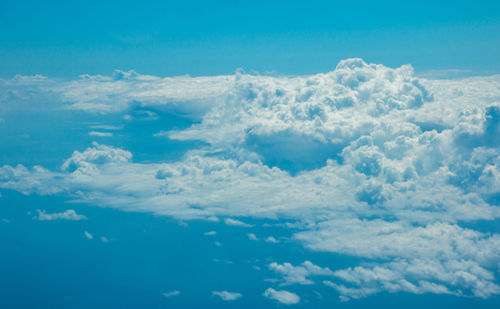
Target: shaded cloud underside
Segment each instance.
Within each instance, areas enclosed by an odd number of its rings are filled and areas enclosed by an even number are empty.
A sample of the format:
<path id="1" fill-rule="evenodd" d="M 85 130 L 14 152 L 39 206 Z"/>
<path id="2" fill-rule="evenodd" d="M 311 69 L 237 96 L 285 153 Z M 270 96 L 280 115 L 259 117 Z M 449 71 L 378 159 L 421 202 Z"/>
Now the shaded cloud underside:
<path id="1" fill-rule="evenodd" d="M 169 163 L 134 162 L 129 151 L 95 143 L 84 151 L 76 151 L 56 172 L 42 167 L 8 166 L 0 167 L 0 188 L 17 190 L 26 194 L 60 194 L 92 204 L 130 211 L 152 212 L 185 220 L 224 217 L 227 225 L 251 227 L 244 221 L 230 217 L 245 217 L 294 220 L 302 223 L 303 228 L 293 236 L 310 249 L 339 253 L 364 258 L 367 263 L 340 270 L 326 270 L 309 262 L 301 266 L 272 263 L 271 268 L 284 276 L 283 284 L 312 284 L 311 276 L 328 276 L 324 283 L 336 289 L 344 300 L 368 296 L 381 291 L 470 295 L 484 298 L 500 293 L 497 279 L 500 257 L 500 235 L 463 227 L 463 223 L 481 220 L 499 220 L 500 208 L 500 76 L 480 77 L 455 80 L 432 80 L 416 78 L 410 66 L 393 69 L 381 65 L 367 64 L 358 58 L 341 61 L 333 72 L 309 76 L 289 77 L 254 76 L 238 73 L 232 76 L 159 78 L 130 72 L 117 72 L 114 77 L 86 76 L 74 81 L 58 81 L 40 77 L 20 77 L 0 82 L 0 95 L 6 111 L 15 104 L 28 107 L 38 97 L 51 97 L 49 108 L 79 110 L 95 113 L 119 113 L 129 117 L 131 110 L 143 110 L 142 117 L 159 122 L 157 113 L 168 109 L 197 121 L 188 129 L 158 132 L 158 136 L 185 141 L 198 139 L 209 146 L 189 151 L 180 161 Z M 268 296 L 277 295 L 274 290 Z"/>

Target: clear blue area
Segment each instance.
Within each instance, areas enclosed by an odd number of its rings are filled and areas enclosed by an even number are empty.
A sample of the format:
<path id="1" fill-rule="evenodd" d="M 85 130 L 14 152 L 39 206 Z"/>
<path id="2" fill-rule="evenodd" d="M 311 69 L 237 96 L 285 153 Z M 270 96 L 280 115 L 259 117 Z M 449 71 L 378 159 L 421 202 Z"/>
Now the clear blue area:
<path id="1" fill-rule="evenodd" d="M 8 77 L 18 74 L 44 74 L 52 76 L 74 77 L 80 74 L 110 73 L 116 68 L 163 76 L 180 75 L 208 75 L 232 73 L 238 67 L 263 72 L 274 71 L 285 74 L 299 74 L 331 71 L 339 60 L 351 57 L 361 57 L 367 61 L 393 66 L 410 63 L 419 71 L 445 69 L 495 73 L 500 72 L 500 1 L 494 1 L 297 1 L 78 1 L 22 1 L 2 0 L 0 4 L 0 77 Z"/>

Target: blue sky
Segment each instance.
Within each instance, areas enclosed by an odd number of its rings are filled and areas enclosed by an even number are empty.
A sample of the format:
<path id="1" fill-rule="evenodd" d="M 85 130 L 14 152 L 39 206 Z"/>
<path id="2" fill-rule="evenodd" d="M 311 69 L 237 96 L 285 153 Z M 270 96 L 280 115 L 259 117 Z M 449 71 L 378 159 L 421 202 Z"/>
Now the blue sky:
<path id="1" fill-rule="evenodd" d="M 16 74 L 44 74 L 61 77 L 75 77 L 80 74 L 110 74 L 114 69 L 130 70 L 163 76 L 231 74 L 237 67 L 262 72 L 274 71 L 284 74 L 309 74 L 331 70 L 339 60 L 351 57 L 360 57 L 368 61 L 394 66 L 410 63 L 419 71 L 455 69 L 494 73 L 499 72 L 500 36 L 499 1 L 420 1 L 416 2 L 386 1 L 381 2 L 327 1 L 310 1 L 305 4 L 301 1 L 139 1 L 86 1 L 78 3 L 63 1 L 6 1 L 0 3 L 1 64 L 0 75 L 6 78 Z"/>
<path id="2" fill-rule="evenodd" d="M 79 3 L 1 1 L 0 6 L 0 248 L 0 308 L 321 308 L 325 307 L 352 308 L 499 308 L 500 300 L 500 15 L 499 3 L 493 1 L 404 3 L 393 1 L 374 3 L 343 1 L 208 2 L 90 1 Z"/>

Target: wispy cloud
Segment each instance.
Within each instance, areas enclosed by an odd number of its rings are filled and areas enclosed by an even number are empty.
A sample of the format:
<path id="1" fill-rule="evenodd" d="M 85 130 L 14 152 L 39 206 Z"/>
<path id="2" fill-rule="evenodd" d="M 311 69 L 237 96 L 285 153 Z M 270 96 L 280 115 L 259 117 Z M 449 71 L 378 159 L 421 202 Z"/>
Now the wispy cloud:
<path id="1" fill-rule="evenodd" d="M 48 213 L 44 210 L 37 209 L 37 211 L 38 215 L 33 217 L 34 220 L 42 221 L 63 220 L 70 220 L 74 221 L 85 220 L 88 218 L 86 216 L 79 214 L 76 213 L 75 210 L 69 209 L 63 212 L 57 213 Z"/>
<path id="2" fill-rule="evenodd" d="M 87 231 L 84 231 L 84 234 L 87 239 L 92 240 L 94 238 L 92 234 Z"/>
<path id="3" fill-rule="evenodd" d="M 231 226 L 248 227 L 246 228 L 255 226 L 254 225 L 248 224 L 241 221 L 237 219 L 227 218 L 225 219 L 224 220 L 225 224 Z"/>
<path id="4" fill-rule="evenodd" d="M 170 291 L 162 293 L 163 296 L 168 298 L 179 295 L 182 293 L 178 290 L 173 290 L 171 291 Z"/>
<path id="5" fill-rule="evenodd" d="M 222 300 L 227 301 L 233 301 L 238 299 L 242 297 L 242 293 L 223 291 L 212 291 L 212 295 L 220 297 Z"/>
<path id="6" fill-rule="evenodd" d="M 113 135 L 113 133 L 111 132 L 105 132 L 95 131 L 91 131 L 88 133 L 90 136 L 105 137 L 112 137 Z"/>

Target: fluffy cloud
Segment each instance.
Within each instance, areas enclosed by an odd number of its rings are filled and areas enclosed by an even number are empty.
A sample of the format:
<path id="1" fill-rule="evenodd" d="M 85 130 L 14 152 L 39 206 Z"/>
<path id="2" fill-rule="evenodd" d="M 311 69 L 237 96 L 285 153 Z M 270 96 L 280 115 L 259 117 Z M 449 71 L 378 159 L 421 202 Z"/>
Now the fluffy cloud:
<path id="1" fill-rule="evenodd" d="M 233 301 L 238 299 L 242 297 L 242 294 L 234 292 L 222 291 L 212 291 L 212 295 L 214 295 L 220 297 L 222 300 L 227 301 Z"/>
<path id="2" fill-rule="evenodd" d="M 360 266 L 343 270 L 336 271 L 334 275 L 351 284 L 350 288 L 343 284 L 336 284 L 325 280 L 325 284 L 332 286 L 345 297 L 356 298 L 364 297 L 382 291 L 396 292 L 403 291 L 418 294 L 427 293 L 463 295 L 468 296 L 472 295 L 477 297 L 486 298 L 500 293 L 500 286 L 494 283 L 494 274 L 471 260 L 447 260 L 443 261 L 421 258 L 407 260 L 403 259 L 381 265 L 366 267 Z"/>
<path id="3" fill-rule="evenodd" d="M 291 305 L 296 304 L 300 302 L 300 297 L 296 294 L 295 293 L 284 290 L 276 290 L 272 288 L 267 288 L 263 294 L 263 295 L 268 298 L 279 302 L 280 303 L 287 305 Z"/>
<path id="4" fill-rule="evenodd" d="M 73 210 L 69 209 L 63 212 L 57 213 L 48 213 L 44 210 L 41 210 L 37 209 L 38 215 L 32 218 L 41 221 L 49 221 L 61 219 L 64 220 L 71 220 L 75 221 L 82 220 L 86 220 L 87 218 L 86 216 L 78 214 Z"/>
<path id="5" fill-rule="evenodd" d="M 477 231 L 472 226 L 480 220 L 498 220 L 500 216 L 500 75 L 452 80 L 429 80 L 415 77 L 410 65 L 394 69 L 356 59 L 340 61 L 334 71 L 310 76 L 286 77 L 257 76 L 238 73 L 232 76 L 158 78 L 130 72 L 117 72 L 114 77 L 85 76 L 75 81 L 63 82 L 39 77 L 2 80 L 0 94 L 5 102 L 3 109 L 13 108 L 12 102 L 25 107 L 37 96 L 52 96 L 58 107 L 103 113 L 115 113 L 157 121 L 162 111 L 174 112 L 195 120 L 191 127 L 160 131 L 156 138 L 168 138 L 183 141 L 202 141 L 205 146 L 188 151 L 181 159 L 167 163 L 134 161 L 130 151 L 96 143 L 82 151 L 86 146 L 73 153 L 57 171 L 41 167 L 5 166 L 0 168 L 0 188 L 17 190 L 25 194 L 59 194 L 87 203 L 130 211 L 151 212 L 184 220 L 223 218 L 226 225 L 248 227 L 248 217 L 295 221 L 295 238 L 310 249 L 360 257 L 367 263 L 346 269 L 332 270 L 305 263 L 299 266 L 274 263 L 270 268 L 283 276 L 283 284 L 311 284 L 314 276 L 329 275 L 327 283 L 341 293 L 343 300 L 364 297 L 382 291 L 426 292 L 483 297 L 500 294 L 495 276 L 500 250 L 498 233 Z"/>
<path id="6" fill-rule="evenodd" d="M 331 270 L 327 268 L 322 268 L 314 264 L 309 261 L 305 261 L 301 266 L 294 266 L 289 263 L 277 264 L 279 263 L 274 262 L 269 265 L 269 268 L 275 272 L 282 275 L 284 281 L 282 285 L 298 284 L 307 285 L 313 284 L 313 281 L 306 277 L 313 276 L 329 276 L 333 274 Z"/>

